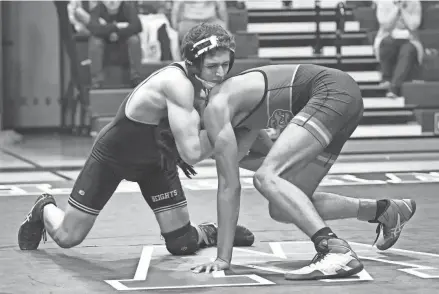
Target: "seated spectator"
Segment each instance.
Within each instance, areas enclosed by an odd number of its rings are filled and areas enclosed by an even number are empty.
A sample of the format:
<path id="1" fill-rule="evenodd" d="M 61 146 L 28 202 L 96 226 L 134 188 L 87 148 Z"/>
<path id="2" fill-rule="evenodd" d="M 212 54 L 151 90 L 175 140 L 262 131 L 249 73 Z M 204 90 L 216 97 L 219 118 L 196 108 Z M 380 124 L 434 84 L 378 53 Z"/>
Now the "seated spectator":
<path id="1" fill-rule="evenodd" d="M 168 11 L 172 5 L 173 4 L 168 1 L 163 0 L 155 1 L 147 0 L 145 1 L 138 1 L 138 6 L 140 14 L 164 14 L 166 15 Z"/>
<path id="2" fill-rule="evenodd" d="M 402 84 L 412 78 L 415 68 L 422 62 L 423 54 L 423 47 L 419 39 L 417 32 L 421 22 L 421 5 L 420 1 L 376 1 L 376 11 L 377 17 L 380 27 L 374 42 L 374 47 L 376 55 L 381 65 L 383 79 L 383 83 L 388 89 L 387 97 L 396 98 L 400 93 Z"/>
<path id="3" fill-rule="evenodd" d="M 225 1 L 174 1 L 171 16 L 171 22 L 174 29 L 178 31 L 180 41 L 188 31 L 194 26 L 201 23 L 209 23 L 218 24 L 227 29 L 228 17 L 226 5 Z"/>
<path id="4" fill-rule="evenodd" d="M 90 16 L 89 12 L 97 5 L 97 1 L 85 1 L 73 0 L 69 2 L 67 7 L 68 11 L 68 14 L 70 22 L 73 26 L 76 33 L 87 36 L 91 34 L 87 28 L 90 21 Z M 101 23 L 103 24 L 106 22 L 100 19 Z"/>
<path id="5" fill-rule="evenodd" d="M 155 14 L 151 13 L 147 15 L 140 15 L 139 17 L 142 24 L 143 31 L 140 36 L 142 51 L 142 63 L 166 61 L 180 61 L 181 59 L 179 44 L 178 34 L 171 26 L 167 17 L 162 13 L 157 13 Z"/>
<path id="6" fill-rule="evenodd" d="M 104 50 L 107 44 L 112 43 L 122 46 L 128 46 L 128 51 L 130 67 L 130 78 L 133 86 L 136 86 L 141 80 L 140 72 L 142 55 L 140 41 L 138 34 L 143 30 L 138 16 L 138 12 L 134 2 L 118 0 L 111 1 L 102 1 L 90 11 L 90 21 L 87 27 L 91 34 L 89 41 L 89 55 L 91 62 L 92 89 L 101 87 L 103 80 L 103 62 Z M 105 23 L 100 22 L 99 19 L 103 19 Z"/>

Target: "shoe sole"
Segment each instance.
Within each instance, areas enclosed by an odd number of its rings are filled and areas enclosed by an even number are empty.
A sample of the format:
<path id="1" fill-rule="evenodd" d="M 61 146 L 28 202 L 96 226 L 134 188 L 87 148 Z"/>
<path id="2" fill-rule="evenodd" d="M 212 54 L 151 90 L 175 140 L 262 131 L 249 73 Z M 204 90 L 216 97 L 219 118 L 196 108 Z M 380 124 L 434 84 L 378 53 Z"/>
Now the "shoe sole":
<path id="1" fill-rule="evenodd" d="M 37 223 L 32 223 L 28 221 L 24 221 L 26 222 L 23 222 L 19 229 L 18 236 L 18 240 L 19 248 L 22 250 L 36 250 L 38 247 L 41 241 L 44 227 L 44 225 L 40 225 L 37 230 L 34 228 L 32 228 L 32 225 L 37 225 Z M 34 237 L 38 237 L 38 243 L 32 242 L 21 241 L 19 240 L 24 238 L 22 237 L 23 231 L 28 232 L 32 230 L 34 230 L 37 232 Z M 45 198 L 40 196 L 36 201 L 32 207 L 28 214 L 32 212 L 37 204 Z"/>
<path id="2" fill-rule="evenodd" d="M 411 199 L 403 199 L 404 202 L 408 201 L 411 204 L 412 212 L 408 219 L 407 219 L 406 223 L 412 218 L 416 211 L 417 206 L 415 201 Z M 401 232 L 399 236 L 391 243 L 388 246 L 384 247 L 379 247 L 377 244 L 376 246 L 378 250 L 384 251 L 394 246 L 398 240 L 402 232 L 402 229 Z"/>
<path id="3" fill-rule="evenodd" d="M 364 266 L 361 262 L 359 266 L 348 271 L 344 271 L 336 274 L 334 275 L 316 276 L 312 277 L 301 277 L 296 275 L 292 275 L 290 276 L 287 272 L 284 276 L 286 280 L 296 280 L 294 281 L 303 280 L 316 280 L 329 279 L 333 279 L 346 278 L 359 273 L 364 269 Z"/>
<path id="4" fill-rule="evenodd" d="M 22 250 L 36 250 L 38 247 L 41 241 L 42 237 L 42 228 L 38 230 L 38 232 L 34 235 L 36 239 L 38 236 L 39 241 L 37 243 L 33 242 L 20 241 L 20 239 L 23 239 L 22 235 L 24 230 L 24 232 L 28 232 L 31 230 L 35 230 L 35 228 L 32 228 L 32 225 L 36 225 L 29 222 L 27 222 L 22 225 L 21 226 L 18 233 L 18 240 L 19 248 Z"/>

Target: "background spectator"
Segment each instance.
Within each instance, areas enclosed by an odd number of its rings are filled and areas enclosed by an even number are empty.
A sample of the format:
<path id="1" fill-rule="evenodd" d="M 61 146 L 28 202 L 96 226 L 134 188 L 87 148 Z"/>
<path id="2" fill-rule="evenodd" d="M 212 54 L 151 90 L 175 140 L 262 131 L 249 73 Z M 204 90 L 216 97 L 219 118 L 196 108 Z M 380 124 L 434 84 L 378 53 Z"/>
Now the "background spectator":
<path id="1" fill-rule="evenodd" d="M 374 42 L 374 47 L 378 60 L 380 61 L 383 79 L 383 84 L 389 89 L 386 96 L 394 98 L 400 95 L 400 90 L 403 82 L 410 80 L 416 66 L 422 62 L 423 54 L 423 47 L 419 39 L 417 32 L 421 22 L 421 5 L 420 1 L 376 1 L 376 9 L 377 17 L 380 27 Z"/>
<path id="2" fill-rule="evenodd" d="M 71 0 L 67 6 L 68 10 L 68 14 L 70 22 L 73 26 L 75 30 L 78 34 L 85 35 L 89 35 L 90 33 L 87 27 L 90 21 L 90 10 L 94 8 L 98 3 L 98 1 L 85 1 Z M 106 22 L 101 19 L 102 25 Z"/>
<path id="3" fill-rule="evenodd" d="M 168 15 L 168 10 L 169 12 L 172 8 L 172 1 L 165 0 L 161 0 L 155 1 L 148 0 L 144 1 L 138 1 L 138 6 L 140 14 L 163 14 Z"/>
<path id="4" fill-rule="evenodd" d="M 89 56 L 91 60 L 91 64 L 92 88 L 100 88 L 103 81 L 103 63 L 104 51 L 107 44 L 112 43 L 121 46 L 128 46 L 128 51 L 130 66 L 130 78 L 134 87 L 141 81 L 140 72 L 142 54 L 140 40 L 138 34 L 143 30 L 138 16 L 138 12 L 134 2 L 115 0 L 112 1 L 102 1 L 95 7 L 91 10 L 90 17 L 90 21 L 87 27 L 91 33 L 89 44 Z M 100 22 L 100 19 L 104 19 L 105 23 Z"/>
<path id="5" fill-rule="evenodd" d="M 143 32 L 139 34 L 142 48 L 142 63 L 166 61 L 180 61 L 179 43 L 178 34 L 172 27 L 169 20 L 172 7 L 172 1 L 167 0 L 151 1 L 138 1 L 138 5 L 141 15 L 139 16 L 142 26 Z"/>
<path id="6" fill-rule="evenodd" d="M 178 31 L 180 41 L 188 31 L 194 26 L 200 23 L 211 23 L 218 24 L 227 29 L 228 19 L 227 9 L 225 1 L 174 1 L 171 17 L 172 27 Z"/>

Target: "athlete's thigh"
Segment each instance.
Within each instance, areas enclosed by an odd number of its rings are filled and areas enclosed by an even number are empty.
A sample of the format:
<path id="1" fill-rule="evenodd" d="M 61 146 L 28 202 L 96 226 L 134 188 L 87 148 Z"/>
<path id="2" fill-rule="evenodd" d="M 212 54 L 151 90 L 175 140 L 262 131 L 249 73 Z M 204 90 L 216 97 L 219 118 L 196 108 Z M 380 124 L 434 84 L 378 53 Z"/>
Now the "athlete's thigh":
<path id="1" fill-rule="evenodd" d="M 303 168 L 298 172 L 291 169 L 284 172 L 281 177 L 291 183 L 297 187 L 307 195 L 310 199 L 332 166 L 332 161 L 327 161 L 322 158 L 328 157 L 325 151 L 315 159 Z M 269 207 L 270 215 L 279 221 L 287 223 L 291 223 L 292 221 L 291 216 L 285 211 L 281 208 L 273 205 L 273 203 L 269 203 Z"/>
<path id="2" fill-rule="evenodd" d="M 360 90 L 354 81 L 345 74 L 341 74 L 337 72 L 333 75 L 328 77 L 329 81 L 327 86 L 320 87 L 313 95 L 308 102 L 303 108 L 291 121 L 291 122 L 280 136 L 268 155 L 266 160 L 271 159 L 280 166 L 279 170 L 284 171 L 292 167 L 297 171 L 303 168 L 319 156 L 322 156 L 323 151 L 338 156 L 341 148 L 357 126 L 362 116 L 363 110 L 363 103 Z"/>
<path id="3" fill-rule="evenodd" d="M 87 234 L 93 225 L 96 218 L 102 209 L 111 197 L 122 179 L 114 170 L 113 168 L 106 164 L 98 161 L 92 157 L 89 157 L 75 182 L 70 196 L 68 200 L 68 205 L 66 209 L 64 219 L 61 225 L 61 229 L 71 233 L 73 231 L 77 234 Z"/>
<path id="4" fill-rule="evenodd" d="M 293 184 L 303 191 L 308 197 L 311 197 L 323 179 L 328 173 L 331 167 L 332 167 L 333 161 L 329 159 L 332 156 L 325 152 L 322 152 L 312 161 L 298 172 L 293 170 L 288 170 L 283 173 L 281 177 L 286 180 Z"/>
<path id="5" fill-rule="evenodd" d="M 261 130 L 252 145 L 249 151 L 250 153 L 259 154 L 265 156 L 266 156 L 272 147 L 274 143 L 273 142 L 270 138 L 265 130 Z"/>
<path id="6" fill-rule="evenodd" d="M 304 127 L 293 124 L 289 124 L 284 130 L 276 141 L 267 155 L 260 168 L 261 169 L 267 168 L 279 175 L 287 170 L 298 171 L 317 157 L 317 155 L 321 153 L 325 147 Z"/>
<path id="7" fill-rule="evenodd" d="M 362 107 L 357 109 L 357 113 L 353 112 L 350 116 L 346 115 L 347 117 L 340 126 L 338 131 L 331 135 L 331 140 L 324 150 L 319 154 L 305 167 L 298 172 L 292 170 L 288 170 L 281 176 L 297 186 L 310 197 L 312 196 L 322 180 L 327 174 L 337 159 L 344 145 L 350 137 L 357 127 L 362 116 Z M 321 117 L 321 121 L 325 121 L 328 114 L 323 115 L 319 114 L 315 116 Z"/>
<path id="8" fill-rule="evenodd" d="M 138 183 L 144 198 L 155 214 L 156 218 L 162 233 L 170 232 L 180 228 L 187 224 L 190 220 L 187 206 L 187 202 L 178 173 L 177 167 L 170 170 L 163 170 L 158 167 L 152 167 L 149 171 L 144 174 L 143 179 L 139 180 Z"/>

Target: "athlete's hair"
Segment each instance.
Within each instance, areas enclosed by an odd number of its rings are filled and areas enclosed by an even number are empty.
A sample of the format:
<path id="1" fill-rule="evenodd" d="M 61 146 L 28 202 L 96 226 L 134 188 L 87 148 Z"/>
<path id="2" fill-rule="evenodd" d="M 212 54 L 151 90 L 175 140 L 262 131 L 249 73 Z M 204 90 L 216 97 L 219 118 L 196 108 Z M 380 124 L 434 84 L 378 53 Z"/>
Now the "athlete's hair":
<path id="1" fill-rule="evenodd" d="M 184 37 L 182 41 L 181 53 L 188 66 L 195 66 L 199 71 L 203 60 L 206 54 L 213 54 L 218 50 L 230 49 L 231 56 L 229 70 L 231 69 L 234 59 L 234 53 L 236 45 L 233 35 L 229 34 L 222 26 L 215 24 L 202 23 L 193 27 L 189 31 Z M 199 51 L 209 46 L 209 45 L 215 45 L 208 49 L 199 55 Z M 215 44 L 213 44 L 210 40 L 213 36 Z M 199 42 L 205 40 L 206 42 L 196 45 Z"/>

